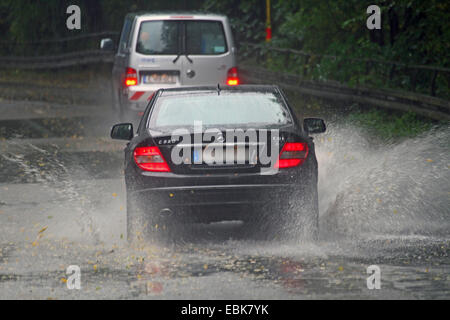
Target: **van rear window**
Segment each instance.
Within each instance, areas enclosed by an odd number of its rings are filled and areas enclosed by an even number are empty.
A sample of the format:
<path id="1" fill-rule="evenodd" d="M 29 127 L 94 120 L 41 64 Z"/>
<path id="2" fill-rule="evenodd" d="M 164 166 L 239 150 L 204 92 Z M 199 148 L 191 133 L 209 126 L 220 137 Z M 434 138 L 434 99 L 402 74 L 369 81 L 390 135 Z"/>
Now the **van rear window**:
<path id="1" fill-rule="evenodd" d="M 164 21 L 148 21 L 141 23 L 137 42 L 136 51 L 141 54 L 150 55 L 164 54 L 168 55 L 173 54 L 178 54 L 179 50 L 179 23 L 176 21 Z"/>
<path id="2" fill-rule="evenodd" d="M 220 21 L 186 21 L 186 45 L 188 54 L 205 54 L 209 55 L 214 54 L 221 54 L 227 52 L 227 46 L 222 24 Z"/>
<path id="3" fill-rule="evenodd" d="M 145 21 L 141 23 L 137 41 L 136 52 L 147 55 L 176 55 L 183 51 L 181 45 L 181 34 L 185 32 L 185 42 L 186 54 L 203 55 L 214 55 L 226 53 L 228 49 L 222 23 L 218 21 L 196 20 L 192 21 L 174 20 L 162 20 L 158 21 Z"/>

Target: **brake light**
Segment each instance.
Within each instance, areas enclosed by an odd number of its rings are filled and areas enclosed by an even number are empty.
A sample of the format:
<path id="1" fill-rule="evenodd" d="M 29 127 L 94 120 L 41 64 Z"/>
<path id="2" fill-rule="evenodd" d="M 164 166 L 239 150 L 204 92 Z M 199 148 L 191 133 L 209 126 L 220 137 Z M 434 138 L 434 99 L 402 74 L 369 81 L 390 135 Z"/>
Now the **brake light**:
<path id="1" fill-rule="evenodd" d="M 298 166 L 304 163 L 307 157 L 309 149 L 307 144 L 302 142 L 294 142 L 296 143 L 287 142 L 283 147 L 280 153 L 279 158 L 275 166 L 277 168 L 286 168 Z"/>
<path id="2" fill-rule="evenodd" d="M 170 172 L 170 169 L 167 163 L 164 159 L 158 147 L 154 146 L 155 147 L 137 147 L 134 151 L 134 158 L 135 162 L 141 169 L 145 171 L 162 172 Z"/>
<path id="3" fill-rule="evenodd" d="M 126 69 L 125 86 L 130 87 L 128 86 L 133 86 L 138 84 L 137 72 L 135 69 L 127 67 L 129 68 Z"/>
<path id="4" fill-rule="evenodd" d="M 227 85 L 231 85 L 230 86 L 234 85 L 238 85 L 240 81 L 239 80 L 237 69 L 236 67 L 233 67 L 229 69 L 227 73 Z"/>

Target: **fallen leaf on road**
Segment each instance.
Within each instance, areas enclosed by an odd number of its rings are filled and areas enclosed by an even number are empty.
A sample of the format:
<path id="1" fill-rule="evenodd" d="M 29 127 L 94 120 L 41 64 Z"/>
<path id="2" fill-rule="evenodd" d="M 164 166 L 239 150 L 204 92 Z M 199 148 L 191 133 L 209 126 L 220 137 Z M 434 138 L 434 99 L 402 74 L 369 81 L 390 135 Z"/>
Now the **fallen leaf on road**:
<path id="1" fill-rule="evenodd" d="M 46 229 L 47 231 L 48 226 L 43 227 L 38 233 L 40 233 L 38 234 L 43 233 Z"/>

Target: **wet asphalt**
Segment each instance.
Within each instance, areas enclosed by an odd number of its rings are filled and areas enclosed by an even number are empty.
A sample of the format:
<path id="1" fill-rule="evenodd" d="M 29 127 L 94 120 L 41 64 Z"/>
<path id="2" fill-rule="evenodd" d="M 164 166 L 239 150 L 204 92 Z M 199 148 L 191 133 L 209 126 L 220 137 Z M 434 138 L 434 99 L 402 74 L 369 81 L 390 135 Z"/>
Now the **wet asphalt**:
<path id="1" fill-rule="evenodd" d="M 338 166 L 331 159 L 337 145 L 329 146 L 330 141 L 336 141 L 338 147 L 353 149 L 339 143 L 343 136 L 332 131 L 328 137 L 316 138 L 319 150 L 318 157 L 331 157 L 322 165 L 325 175 L 318 186 L 321 199 L 321 231 L 319 241 L 311 243 L 293 239 L 285 241 L 257 239 L 247 232 L 246 226 L 239 222 L 189 225 L 182 229 L 176 241 L 155 243 L 142 241 L 129 245 L 126 240 L 126 210 L 123 171 L 123 143 L 108 139 L 110 126 L 116 121 L 108 105 L 80 105 L 18 100 L 1 100 L 0 108 L 0 299 L 450 299 L 450 259 L 449 204 L 448 155 L 444 156 L 443 165 L 435 169 L 445 172 L 434 178 L 442 186 L 436 194 L 436 213 L 419 221 L 423 228 L 389 228 L 378 223 L 408 225 L 406 217 L 414 208 L 379 209 L 381 201 L 372 189 L 349 195 L 350 206 L 342 199 L 341 185 L 328 185 L 322 181 L 333 181 L 333 167 Z M 395 214 L 387 220 L 381 215 L 376 228 L 367 230 L 360 220 L 376 214 L 378 210 Z M 380 267 L 380 289 L 368 289 L 368 268 L 371 264 Z M 71 279 L 66 269 L 72 265 L 79 266 L 81 289 L 68 289 Z M 412 186 L 419 189 L 410 198 L 425 203 L 431 191 L 420 184 Z M 369 155 L 364 155 L 362 163 L 370 164 Z M 354 186 L 365 187 L 359 179 Z M 352 185 L 351 178 L 342 180 Z M 361 205 L 373 202 L 374 206 Z M 354 213 L 356 207 L 362 211 Z"/>

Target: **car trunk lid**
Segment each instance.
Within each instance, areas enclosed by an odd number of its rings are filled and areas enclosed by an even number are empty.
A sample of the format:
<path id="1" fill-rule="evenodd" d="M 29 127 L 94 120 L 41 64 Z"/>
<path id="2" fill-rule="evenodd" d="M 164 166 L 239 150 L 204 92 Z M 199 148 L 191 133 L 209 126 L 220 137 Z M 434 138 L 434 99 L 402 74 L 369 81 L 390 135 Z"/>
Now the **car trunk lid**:
<path id="1" fill-rule="evenodd" d="M 181 136 L 165 134 L 160 134 L 152 135 L 154 142 L 159 148 L 164 157 L 168 163 L 173 173 L 182 174 L 226 174 L 253 173 L 260 172 L 262 168 L 269 168 L 274 164 L 285 141 L 290 140 L 299 140 L 291 130 L 252 129 L 253 131 L 248 130 L 237 133 L 231 134 L 229 130 L 218 130 L 213 134 L 203 133 L 191 133 Z"/>

